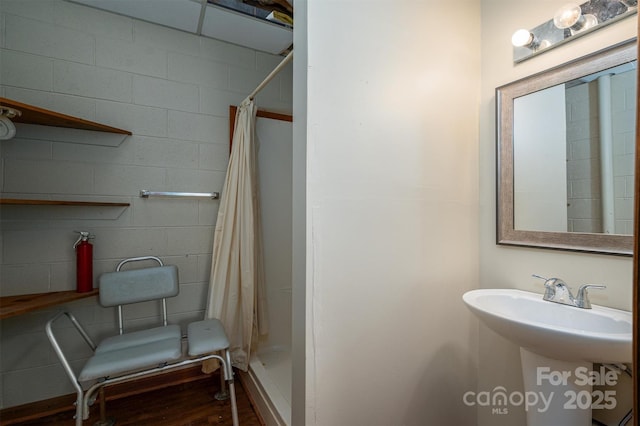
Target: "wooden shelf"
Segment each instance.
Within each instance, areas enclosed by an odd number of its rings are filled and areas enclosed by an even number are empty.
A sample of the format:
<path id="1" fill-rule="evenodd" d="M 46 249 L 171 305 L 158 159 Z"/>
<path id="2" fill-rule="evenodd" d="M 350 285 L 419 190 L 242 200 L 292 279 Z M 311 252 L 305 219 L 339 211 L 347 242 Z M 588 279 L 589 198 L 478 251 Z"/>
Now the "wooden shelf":
<path id="1" fill-rule="evenodd" d="M 130 206 L 130 203 L 102 202 L 75 201 L 59 200 L 49 200 L 27 199 L 4 199 L 0 198 L 0 205 L 24 205 L 57 206 L 75 206 L 120 207 L 126 207 Z"/>
<path id="2" fill-rule="evenodd" d="M 73 291 L 53 292 L 12 296 L 0 297 L 0 319 L 3 319 L 37 310 L 43 308 L 53 306 L 64 303 L 94 296 L 98 294 L 98 288 L 90 292 L 80 293 Z"/>
<path id="3" fill-rule="evenodd" d="M 120 134 L 125 135 L 131 135 L 131 132 L 113 127 L 63 114 L 42 108 L 0 97 L 0 106 L 3 106 L 19 110 L 22 114 L 11 119 L 14 123 L 33 124 L 48 126 L 78 129 Z"/>
<path id="4" fill-rule="evenodd" d="M 75 117 L 23 103 L 0 97 L 0 106 L 14 109 L 20 111 L 20 115 L 10 118 L 14 123 L 31 124 L 53 127 L 100 132 L 121 135 L 123 139 L 132 132 Z M 99 293 L 95 288 L 92 292 L 80 293 L 73 291 L 56 292 L 0 297 L 0 319 L 22 314 L 39 309 L 93 296 Z M 24 205 L 55 206 L 128 207 L 130 203 L 97 202 L 58 200 L 18 199 L 0 199 L 0 205 Z M 118 146 L 122 139 L 114 141 L 98 141 L 93 143 L 100 145 Z M 45 136 L 51 140 L 58 140 L 55 132 L 46 132 Z M 63 137 L 62 141 L 69 141 Z"/>

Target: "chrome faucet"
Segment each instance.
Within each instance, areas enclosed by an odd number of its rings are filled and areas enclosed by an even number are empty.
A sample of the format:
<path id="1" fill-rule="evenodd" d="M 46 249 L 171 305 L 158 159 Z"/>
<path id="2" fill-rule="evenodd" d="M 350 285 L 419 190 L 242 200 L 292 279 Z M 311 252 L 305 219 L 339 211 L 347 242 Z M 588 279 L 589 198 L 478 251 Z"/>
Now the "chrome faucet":
<path id="1" fill-rule="evenodd" d="M 573 296 L 570 289 L 564 281 L 558 278 L 547 278 L 532 274 L 533 277 L 544 280 L 545 290 L 543 300 L 586 309 L 591 309 L 591 304 L 588 295 L 588 288 L 604 289 L 607 286 L 599 285 L 587 284 L 580 286 L 576 297 Z"/>

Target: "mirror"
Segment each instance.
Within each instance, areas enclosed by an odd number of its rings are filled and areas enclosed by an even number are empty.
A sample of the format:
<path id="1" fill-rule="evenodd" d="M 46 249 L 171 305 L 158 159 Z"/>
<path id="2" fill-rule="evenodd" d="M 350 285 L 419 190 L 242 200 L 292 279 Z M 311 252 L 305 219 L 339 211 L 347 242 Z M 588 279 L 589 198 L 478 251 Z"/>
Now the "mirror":
<path id="1" fill-rule="evenodd" d="M 497 163 L 497 244 L 503 244 L 624 255 L 632 255 L 633 241 L 636 81 L 636 40 L 631 40 L 602 51 L 500 87 L 496 89 L 498 158 Z"/>

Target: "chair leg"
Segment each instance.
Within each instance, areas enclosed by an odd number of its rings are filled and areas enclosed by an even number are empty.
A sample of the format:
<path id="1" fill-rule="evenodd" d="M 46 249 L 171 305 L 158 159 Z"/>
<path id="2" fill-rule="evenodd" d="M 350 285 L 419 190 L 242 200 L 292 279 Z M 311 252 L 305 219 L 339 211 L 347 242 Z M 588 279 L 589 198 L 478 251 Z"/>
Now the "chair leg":
<path id="1" fill-rule="evenodd" d="M 226 388 L 226 377 L 227 375 L 225 363 L 220 363 L 220 369 L 219 367 L 220 377 L 220 390 L 214 395 L 215 399 L 221 401 L 229 399 L 229 393 Z"/>
<path id="2" fill-rule="evenodd" d="M 232 414 L 232 418 L 233 426 L 238 426 L 239 424 L 238 416 L 236 399 L 235 390 L 235 385 L 232 379 L 229 384 L 229 389 L 231 401 Z"/>
<path id="3" fill-rule="evenodd" d="M 226 363 L 224 363 L 225 373 L 226 379 L 228 383 L 231 402 L 232 418 L 233 426 L 238 426 L 239 424 L 236 399 L 234 379 L 234 375 L 231 360 L 230 353 L 228 349 L 225 352 Z"/>
<path id="4" fill-rule="evenodd" d="M 106 401 L 104 387 L 99 388 L 100 420 L 95 423 L 94 422 L 94 426 L 113 426 L 116 422 L 114 418 L 106 418 Z"/>
<path id="5" fill-rule="evenodd" d="M 78 391 L 75 404 L 76 406 L 76 412 L 74 417 L 75 419 L 75 425 L 78 426 L 82 426 L 83 424 L 83 402 L 84 404 L 83 397 L 83 393 L 79 392 Z"/>
<path id="6" fill-rule="evenodd" d="M 106 419 L 106 404 L 104 388 L 103 386 L 99 391 L 99 395 L 100 403 L 99 401 L 100 407 L 100 421 L 105 423 Z"/>

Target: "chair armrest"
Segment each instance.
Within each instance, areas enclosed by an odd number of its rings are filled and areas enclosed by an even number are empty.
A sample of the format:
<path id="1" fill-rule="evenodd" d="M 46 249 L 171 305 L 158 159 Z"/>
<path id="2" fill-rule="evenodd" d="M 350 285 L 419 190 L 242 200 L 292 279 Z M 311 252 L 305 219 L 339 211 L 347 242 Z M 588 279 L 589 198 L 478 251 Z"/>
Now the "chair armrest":
<path id="1" fill-rule="evenodd" d="M 96 345 L 91 338 L 72 313 L 65 311 L 61 311 L 46 323 L 45 330 L 47 336 L 57 356 L 62 364 L 65 371 L 77 391 L 82 391 L 81 387 L 74 372 L 64 354 L 60 345 L 53 332 L 52 327 L 53 323 L 55 322 L 63 316 L 67 316 L 73 325 L 94 352 L 96 348 Z"/>

